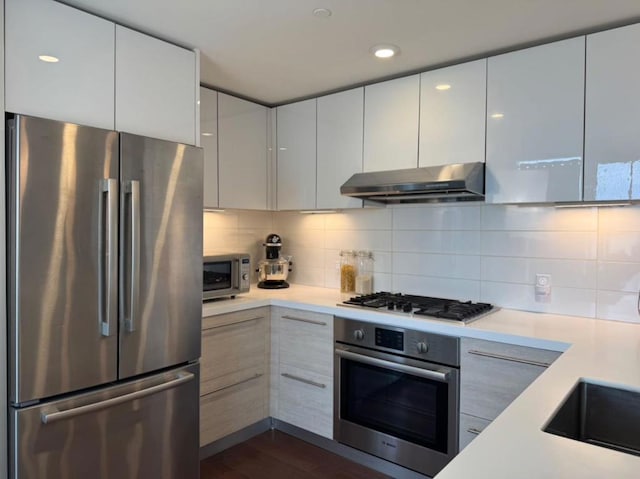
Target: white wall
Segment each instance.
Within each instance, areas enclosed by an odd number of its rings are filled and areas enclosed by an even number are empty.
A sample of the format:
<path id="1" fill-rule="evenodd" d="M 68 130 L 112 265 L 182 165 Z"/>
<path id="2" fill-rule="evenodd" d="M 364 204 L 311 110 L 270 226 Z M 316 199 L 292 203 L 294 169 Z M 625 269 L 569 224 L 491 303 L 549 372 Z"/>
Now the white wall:
<path id="1" fill-rule="evenodd" d="M 525 207 L 471 204 L 459 205 L 391 206 L 385 209 L 350 210 L 332 215 L 305 215 L 294 212 L 261 213 L 235 212 L 227 219 L 205 220 L 205 246 L 213 246 L 212 235 L 238 239 L 235 243 L 262 257 L 263 251 L 259 245 L 271 228 L 283 237 L 283 252 L 293 254 L 294 270 L 290 277 L 294 283 L 337 288 L 339 283 L 338 266 L 340 249 L 366 249 L 374 251 L 375 265 L 374 289 L 490 302 L 505 308 L 550 312 L 625 321 L 640 322 L 637 305 L 640 282 L 640 207 L 558 209 L 551 207 Z M 534 285 L 536 272 L 552 274 L 552 294 L 550 303 L 535 302 Z"/>

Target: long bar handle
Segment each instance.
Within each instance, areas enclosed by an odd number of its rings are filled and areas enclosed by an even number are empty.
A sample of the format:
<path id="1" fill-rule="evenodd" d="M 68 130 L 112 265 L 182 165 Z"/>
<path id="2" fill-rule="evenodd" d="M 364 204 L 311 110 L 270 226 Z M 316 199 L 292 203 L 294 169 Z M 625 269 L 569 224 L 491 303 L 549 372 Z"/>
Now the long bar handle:
<path id="1" fill-rule="evenodd" d="M 257 316 L 259 317 L 254 317 L 226 323 L 213 325 L 209 327 L 203 327 L 202 331 L 204 335 L 204 333 L 209 330 L 214 329 L 233 326 L 249 322 L 256 321 L 263 319 L 264 319 L 264 316 Z"/>
<path id="2" fill-rule="evenodd" d="M 326 388 L 326 385 L 322 383 L 317 382 L 304 378 L 294 375 L 287 373 L 281 373 L 281 376 L 290 379 L 310 385 L 323 389 Z"/>
<path id="3" fill-rule="evenodd" d="M 99 307 L 98 316 L 100 335 L 107 337 L 111 336 L 111 326 L 115 323 L 117 315 L 117 297 L 115 293 L 117 289 L 117 219 L 118 181 L 108 178 L 101 181 L 99 208 L 100 214 L 98 237 L 99 241 L 99 262 L 98 267 Z"/>
<path id="4" fill-rule="evenodd" d="M 135 331 L 137 320 L 139 305 L 140 254 L 140 182 L 136 180 L 129 180 L 126 185 L 126 192 L 130 197 L 130 210 L 129 214 L 131 243 L 128 268 L 129 280 L 129 303 L 125 317 L 124 324 L 127 332 L 131 332 Z"/>
<path id="5" fill-rule="evenodd" d="M 448 374 L 443 372 L 430 370 L 393 362 L 360 354 L 345 350 L 336 349 L 335 352 L 340 357 L 362 363 L 386 368 L 400 372 L 409 374 L 427 379 L 435 380 L 441 382 L 448 382 Z"/>
<path id="6" fill-rule="evenodd" d="M 283 315 L 282 318 L 311 324 L 322 326 L 327 326 L 327 323 L 325 322 L 313 320 L 286 315 Z"/>
<path id="7" fill-rule="evenodd" d="M 525 364 L 539 367 L 548 368 L 551 364 L 551 363 L 521 358 L 509 356 L 493 353 L 477 350 L 469 350 L 468 353 L 473 355 L 503 360 Z"/>
<path id="8" fill-rule="evenodd" d="M 467 432 L 474 435 L 479 435 L 482 431 L 475 428 L 469 428 L 468 427 Z"/>
<path id="9" fill-rule="evenodd" d="M 226 385 L 214 390 L 206 394 L 211 394 L 219 392 L 245 383 L 261 377 L 263 376 L 263 373 L 256 373 L 248 377 L 243 379 L 239 381 L 232 384 Z"/>
<path id="10" fill-rule="evenodd" d="M 188 382 L 194 379 L 194 374 L 186 372 L 179 372 L 174 380 L 157 385 L 151 387 L 98 402 L 81 406 L 75 408 L 62 411 L 58 411 L 53 408 L 41 414 L 41 420 L 43 424 L 49 424 L 66 419 L 112 407 L 117 405 L 146 397 L 160 392 L 166 390 L 171 389 Z"/>

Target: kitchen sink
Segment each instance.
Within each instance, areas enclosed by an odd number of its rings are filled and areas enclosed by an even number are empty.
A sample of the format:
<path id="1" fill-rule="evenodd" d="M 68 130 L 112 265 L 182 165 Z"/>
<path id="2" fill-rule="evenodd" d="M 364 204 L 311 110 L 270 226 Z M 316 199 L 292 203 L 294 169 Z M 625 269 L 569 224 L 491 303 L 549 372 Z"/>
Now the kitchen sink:
<path id="1" fill-rule="evenodd" d="M 592 383 L 587 380 L 580 380 L 544 429 L 545 432 L 631 454 L 640 456 L 640 392 Z"/>

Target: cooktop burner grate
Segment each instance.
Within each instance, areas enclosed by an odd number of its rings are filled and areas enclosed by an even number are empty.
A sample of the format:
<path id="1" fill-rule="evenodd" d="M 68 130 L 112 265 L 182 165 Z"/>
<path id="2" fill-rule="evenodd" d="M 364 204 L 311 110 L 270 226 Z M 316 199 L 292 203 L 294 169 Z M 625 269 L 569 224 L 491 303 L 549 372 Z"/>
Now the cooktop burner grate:
<path id="1" fill-rule="evenodd" d="M 468 301 L 464 302 L 456 300 L 412 295 L 407 295 L 400 293 L 379 292 L 368 295 L 355 296 L 341 303 L 345 305 L 373 309 L 384 309 L 391 311 L 407 313 L 463 322 L 467 323 L 495 309 L 492 304 Z"/>

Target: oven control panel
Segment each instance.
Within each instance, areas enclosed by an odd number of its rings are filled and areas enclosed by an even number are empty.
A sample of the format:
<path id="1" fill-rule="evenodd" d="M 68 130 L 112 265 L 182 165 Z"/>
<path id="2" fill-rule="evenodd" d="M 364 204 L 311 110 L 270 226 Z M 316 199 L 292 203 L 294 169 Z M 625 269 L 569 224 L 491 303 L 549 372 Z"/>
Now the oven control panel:
<path id="1" fill-rule="evenodd" d="M 396 331 L 387 329 L 379 328 L 375 328 L 375 345 L 386 348 L 400 351 L 404 351 L 404 332 Z"/>

